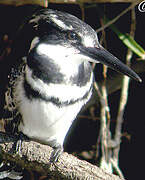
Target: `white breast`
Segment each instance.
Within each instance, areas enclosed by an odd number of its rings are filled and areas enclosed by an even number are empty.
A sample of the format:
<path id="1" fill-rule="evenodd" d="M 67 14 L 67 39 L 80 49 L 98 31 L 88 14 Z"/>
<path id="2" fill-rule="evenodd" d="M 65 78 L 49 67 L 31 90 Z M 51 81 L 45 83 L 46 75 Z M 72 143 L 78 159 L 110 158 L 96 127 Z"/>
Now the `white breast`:
<path id="1" fill-rule="evenodd" d="M 64 139 L 73 121 L 78 113 L 85 102 L 81 102 L 73 105 L 60 108 L 56 106 L 51 103 L 41 102 L 38 100 L 34 100 L 36 101 L 29 102 L 29 100 L 25 99 L 25 101 L 21 104 L 20 109 L 23 115 L 23 123 L 20 124 L 19 129 L 21 131 L 26 135 L 31 138 L 33 138 L 43 142 L 49 144 L 49 142 L 54 140 L 58 142 L 56 143 L 63 144 Z"/>
<path id="2" fill-rule="evenodd" d="M 62 145 L 65 137 L 73 121 L 76 117 L 83 105 L 87 102 L 91 95 L 91 91 L 88 96 L 85 100 L 78 101 L 77 103 L 61 107 L 59 107 L 50 102 L 43 101 L 42 99 L 37 99 L 29 100 L 25 95 L 23 87 L 23 79 L 20 79 L 17 84 L 15 94 L 18 103 L 19 109 L 22 115 L 23 120 L 24 121 L 20 123 L 19 130 L 29 137 L 35 139 L 44 143 L 47 144 L 53 140 Z M 71 98 L 71 95 L 69 91 L 64 93 L 57 90 L 57 94 L 60 99 L 62 93 L 68 97 L 69 93 Z M 75 92 L 80 94 L 79 89 Z M 49 95 L 49 85 L 47 90 Z M 88 87 L 88 91 L 89 89 L 91 87 Z M 51 86 L 50 89 L 52 88 Z"/>

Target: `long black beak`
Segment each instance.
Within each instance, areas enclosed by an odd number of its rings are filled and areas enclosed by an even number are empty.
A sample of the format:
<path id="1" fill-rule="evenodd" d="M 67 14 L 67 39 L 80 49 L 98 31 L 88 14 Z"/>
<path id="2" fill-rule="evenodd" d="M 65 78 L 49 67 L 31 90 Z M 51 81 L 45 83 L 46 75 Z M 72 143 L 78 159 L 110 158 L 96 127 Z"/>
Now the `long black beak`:
<path id="1" fill-rule="evenodd" d="M 106 50 L 100 45 L 100 47 L 99 48 L 85 47 L 81 47 L 79 48 L 81 53 L 91 58 L 90 62 L 101 63 L 106 65 L 112 69 L 114 69 L 114 70 L 122 73 L 140 82 L 142 81 L 140 77 L 132 70 L 127 66 L 124 64 L 117 58 Z"/>

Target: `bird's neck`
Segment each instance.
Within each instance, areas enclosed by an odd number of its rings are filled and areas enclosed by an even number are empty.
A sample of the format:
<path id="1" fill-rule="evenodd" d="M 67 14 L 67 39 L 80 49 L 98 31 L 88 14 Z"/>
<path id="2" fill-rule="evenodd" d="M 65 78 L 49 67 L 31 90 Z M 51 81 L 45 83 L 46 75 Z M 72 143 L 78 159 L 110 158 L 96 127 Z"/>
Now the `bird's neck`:
<path id="1" fill-rule="evenodd" d="M 57 84 L 65 84 L 81 86 L 85 86 L 90 80 L 90 76 L 92 72 L 92 69 L 90 65 L 87 61 L 78 61 L 74 59 L 68 58 L 69 59 L 64 59 L 60 57 L 60 60 L 59 58 L 53 59 L 43 54 L 38 54 L 36 50 L 35 50 L 30 53 L 29 52 L 29 56 L 27 60 L 28 62 L 28 66 L 32 73 L 32 77 L 35 77 L 42 80 L 45 83 L 50 84 L 48 83 Z M 29 75 L 29 70 L 28 72 Z"/>
<path id="2" fill-rule="evenodd" d="M 71 101 L 79 98 L 85 96 L 86 93 L 90 91 L 92 85 L 93 77 L 93 73 L 91 72 L 87 72 L 92 74 L 89 77 L 89 78 L 80 72 L 76 77 L 70 77 L 69 81 L 68 82 L 54 83 L 50 82 L 48 83 L 37 77 L 33 75 L 33 71 L 27 66 L 24 78 L 24 81 L 31 86 L 32 90 L 39 92 L 39 94 L 40 94 L 49 99 L 51 97 L 59 99 L 61 102 L 66 101 Z M 30 89 L 29 87 L 28 89 Z M 26 92 L 26 89 L 25 90 Z"/>

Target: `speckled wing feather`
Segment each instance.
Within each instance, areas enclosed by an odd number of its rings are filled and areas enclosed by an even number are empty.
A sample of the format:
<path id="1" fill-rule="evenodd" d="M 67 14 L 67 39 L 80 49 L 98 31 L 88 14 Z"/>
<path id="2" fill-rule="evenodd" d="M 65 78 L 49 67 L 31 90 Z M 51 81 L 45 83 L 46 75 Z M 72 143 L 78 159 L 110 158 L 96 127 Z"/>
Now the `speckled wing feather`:
<path id="1" fill-rule="evenodd" d="M 19 123 L 22 118 L 21 119 L 21 115 L 19 112 L 17 108 L 17 102 L 15 102 L 15 98 L 13 97 L 13 93 L 15 86 L 16 81 L 20 76 L 20 75 L 24 73 L 25 65 L 26 63 L 25 58 L 23 58 L 18 62 L 16 64 L 16 62 L 10 67 L 10 71 L 6 74 L 5 75 L 6 77 L 4 78 L 7 78 L 5 82 L 4 83 L 1 79 L 1 83 L 3 84 L 3 88 L 0 91 L 3 91 L 1 92 L 0 92 L 2 96 L 1 95 L 0 117 L 1 130 L 2 130 L 9 133 L 15 133 L 17 132 L 17 128 Z"/>

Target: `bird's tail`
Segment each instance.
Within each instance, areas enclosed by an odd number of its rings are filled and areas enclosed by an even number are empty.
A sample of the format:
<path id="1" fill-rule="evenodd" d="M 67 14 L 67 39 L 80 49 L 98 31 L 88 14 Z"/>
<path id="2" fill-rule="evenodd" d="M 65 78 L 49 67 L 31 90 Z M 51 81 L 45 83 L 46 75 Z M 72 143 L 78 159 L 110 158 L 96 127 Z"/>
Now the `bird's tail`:
<path id="1" fill-rule="evenodd" d="M 23 178 L 23 176 L 22 169 L 19 167 L 11 163 L 7 162 L 4 162 L 1 158 L 0 160 L 0 179 L 5 179 L 9 178 L 10 179 L 19 180 Z"/>

